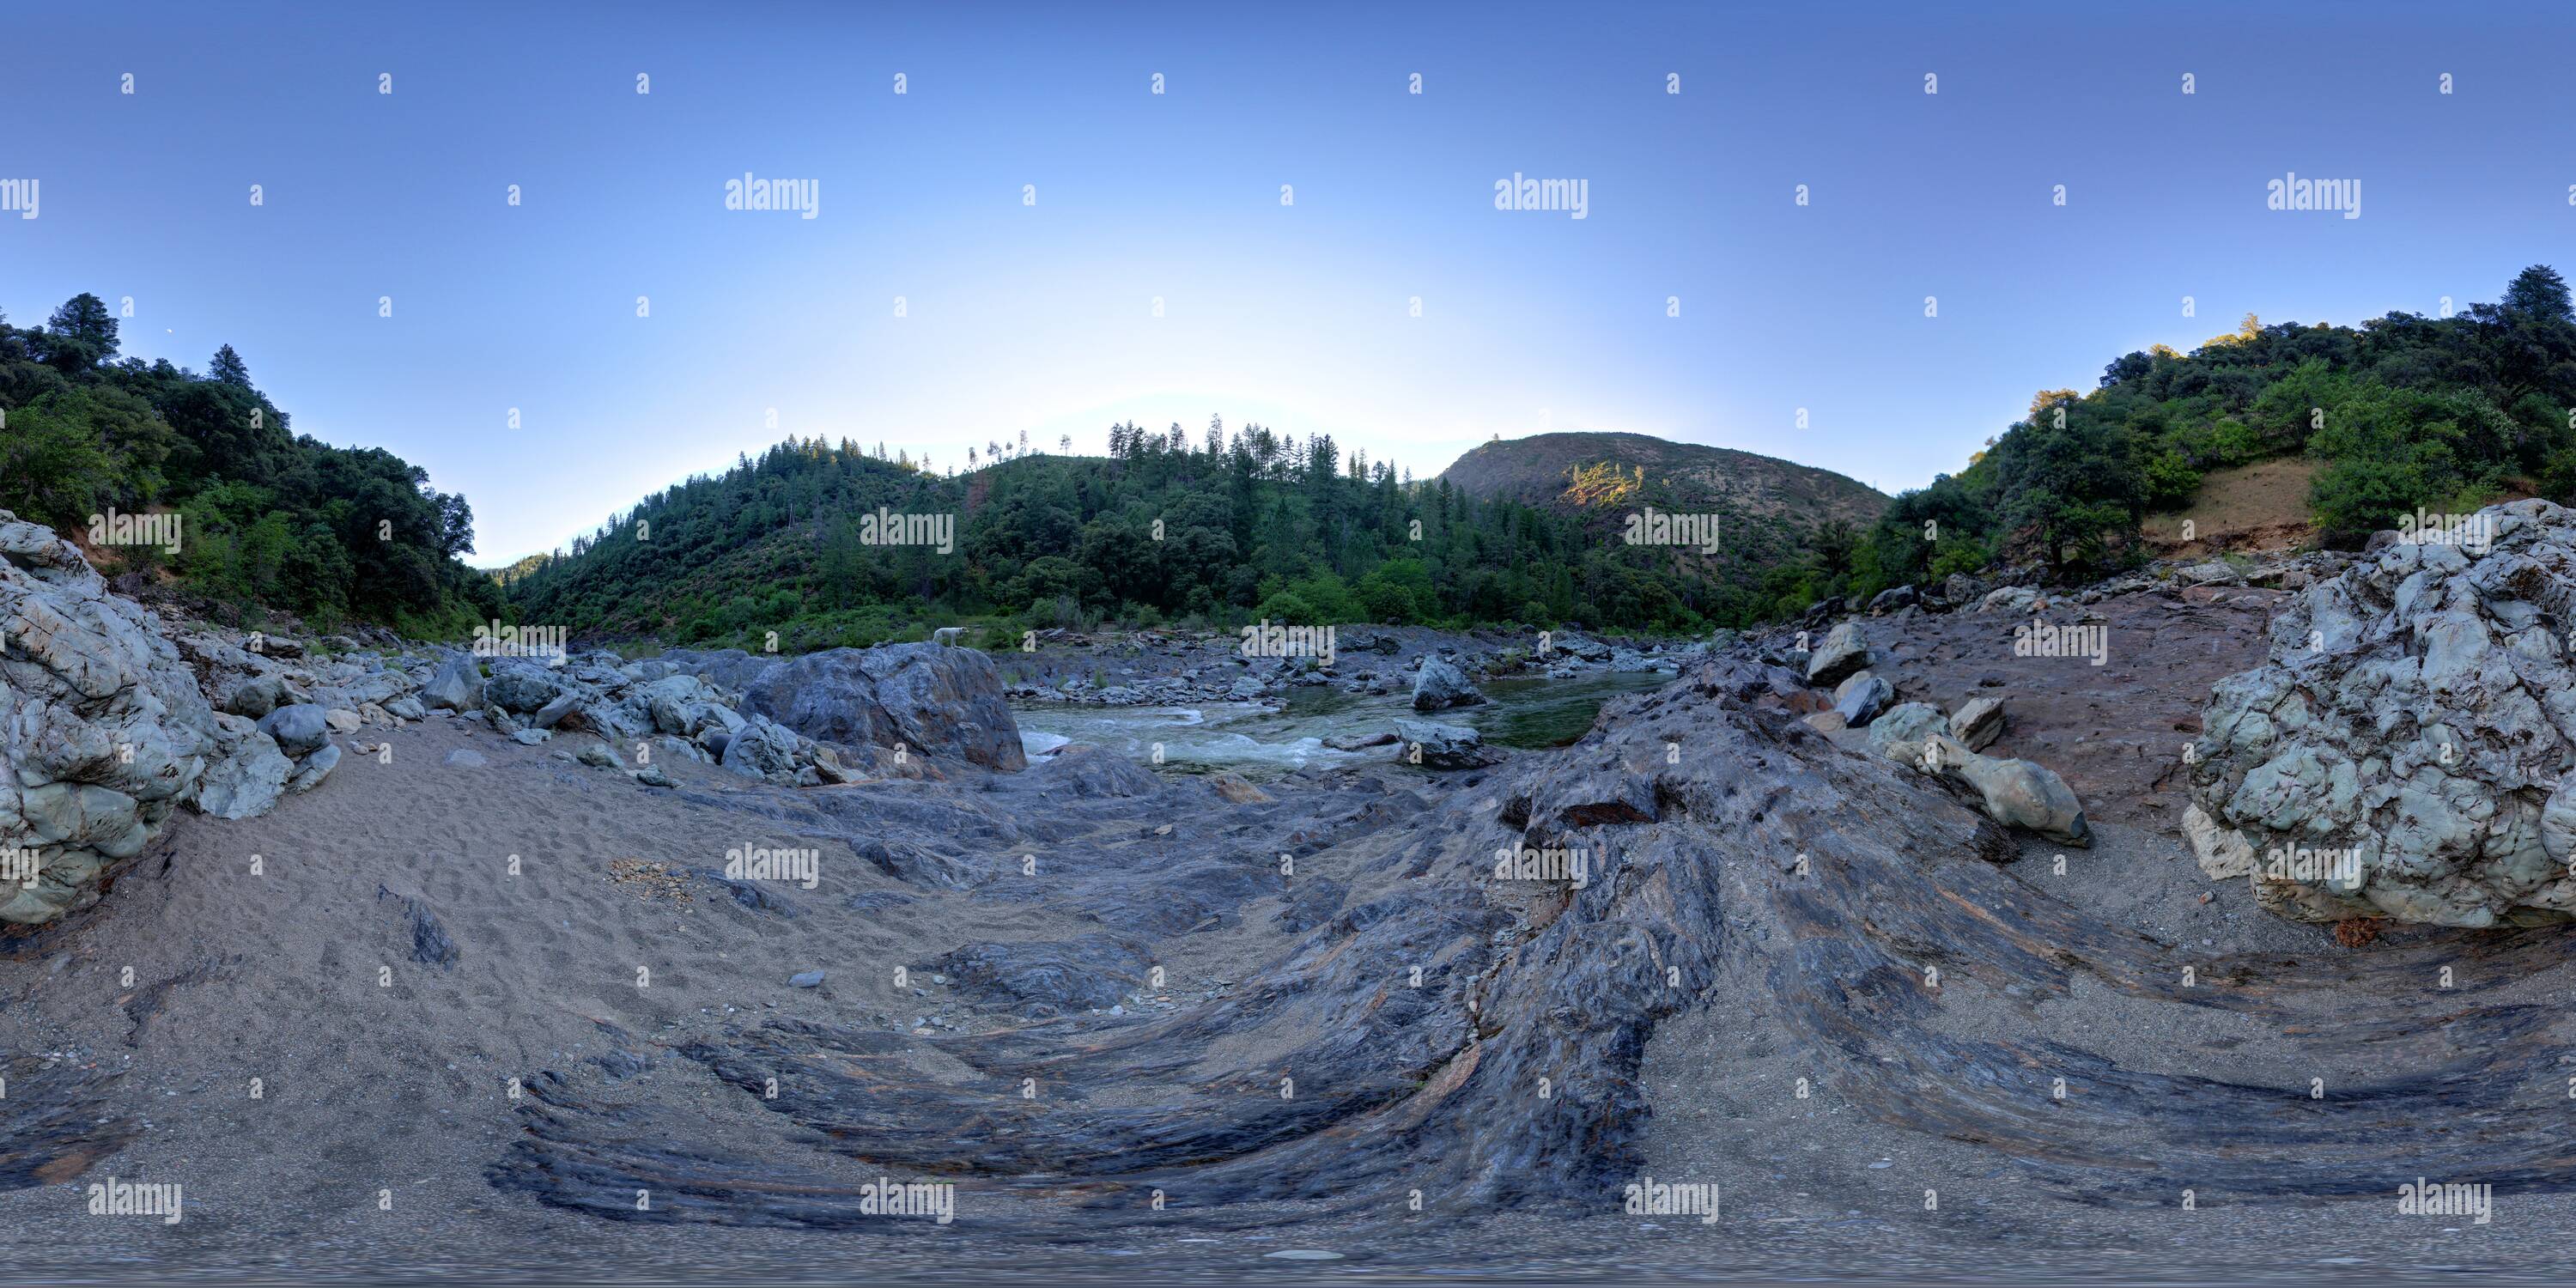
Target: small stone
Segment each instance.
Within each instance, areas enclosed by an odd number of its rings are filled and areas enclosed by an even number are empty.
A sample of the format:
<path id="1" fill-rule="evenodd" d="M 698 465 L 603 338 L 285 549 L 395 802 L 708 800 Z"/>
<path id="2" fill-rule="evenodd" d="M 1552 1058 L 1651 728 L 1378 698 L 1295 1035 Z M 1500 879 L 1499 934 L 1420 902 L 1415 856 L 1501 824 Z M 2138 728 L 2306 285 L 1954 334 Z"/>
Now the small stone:
<path id="1" fill-rule="evenodd" d="M 820 969 L 794 974 L 789 982 L 792 987 L 801 988 L 817 988 L 825 981 L 826 972 Z"/>

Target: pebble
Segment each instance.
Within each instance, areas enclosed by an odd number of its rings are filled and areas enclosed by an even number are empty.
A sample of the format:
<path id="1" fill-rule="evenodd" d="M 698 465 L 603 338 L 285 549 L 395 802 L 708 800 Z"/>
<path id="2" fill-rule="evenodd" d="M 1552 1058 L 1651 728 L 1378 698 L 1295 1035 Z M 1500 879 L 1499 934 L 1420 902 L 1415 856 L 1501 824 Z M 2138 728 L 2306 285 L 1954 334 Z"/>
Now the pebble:
<path id="1" fill-rule="evenodd" d="M 792 987 L 803 988 L 811 988 L 818 987 L 824 982 L 825 972 L 821 970 L 814 970 L 793 975 L 789 982 Z"/>

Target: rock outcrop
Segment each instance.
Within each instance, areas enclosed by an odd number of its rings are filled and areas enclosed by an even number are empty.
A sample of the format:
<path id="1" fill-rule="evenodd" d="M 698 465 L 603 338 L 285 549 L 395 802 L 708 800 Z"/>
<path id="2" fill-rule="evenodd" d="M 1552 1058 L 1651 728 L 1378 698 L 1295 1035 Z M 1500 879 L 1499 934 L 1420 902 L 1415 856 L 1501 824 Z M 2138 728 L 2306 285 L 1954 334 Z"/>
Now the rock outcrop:
<path id="1" fill-rule="evenodd" d="M 216 719 L 194 677 L 153 616 L 129 600 L 112 594 L 75 548 L 45 528 L 0 510 L 0 749 L 9 772 L 0 778 L 0 847 L 12 860 L 12 879 L 0 889 L 0 921 L 35 924 L 95 902 L 100 884 L 113 866 L 140 853 L 177 805 L 194 795 L 218 746 Z"/>
<path id="2" fill-rule="evenodd" d="M 763 670 L 746 691 L 744 708 L 808 738 L 850 746 L 903 747 L 912 752 L 954 758 L 996 770 L 1016 771 L 1026 768 L 1025 750 L 993 662 L 980 651 L 914 643 L 810 653 Z"/>
<path id="3" fill-rule="evenodd" d="M 2479 545 L 2380 542 L 2377 555 L 2286 600 L 2271 624 L 2269 662 L 2216 684 L 2190 757 L 2195 819 L 2185 819 L 2205 871 L 2249 874 L 2262 906 L 2303 921 L 2374 917 L 2465 927 L 2562 923 L 2576 913 L 2576 668 L 2568 638 L 2576 626 L 2576 511 L 2529 499 L 2479 510 L 2468 533 L 2485 538 Z"/>

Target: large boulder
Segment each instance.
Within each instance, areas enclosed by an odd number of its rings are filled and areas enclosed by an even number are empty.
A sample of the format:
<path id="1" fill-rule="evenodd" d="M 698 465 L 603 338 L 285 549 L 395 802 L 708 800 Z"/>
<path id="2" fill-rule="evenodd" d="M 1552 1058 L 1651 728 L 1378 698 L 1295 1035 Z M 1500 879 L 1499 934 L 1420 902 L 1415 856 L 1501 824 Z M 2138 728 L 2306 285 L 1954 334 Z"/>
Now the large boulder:
<path id="1" fill-rule="evenodd" d="M 855 746 L 904 746 L 914 752 L 953 758 L 995 769 L 1016 771 L 1027 767 L 1026 753 L 994 663 L 978 650 L 914 642 L 867 649 L 837 649 L 805 655 L 763 670 L 745 692 L 744 708 L 817 741 Z"/>
<path id="2" fill-rule="evenodd" d="M 34 925 L 95 902 L 100 881 L 114 864 L 140 852 L 177 805 L 193 796 L 217 747 L 215 714 L 204 700 L 196 677 L 151 614 L 109 590 L 73 547 L 45 528 L 0 510 L 0 759 L 0 848 L 33 853 L 35 879 L 0 888 L 0 921 Z"/>
<path id="3" fill-rule="evenodd" d="M 1412 707 L 1418 711 L 1433 711 L 1486 701 L 1458 667 L 1436 656 L 1426 655 L 1422 660 L 1412 694 Z"/>
<path id="4" fill-rule="evenodd" d="M 493 674 L 485 685 L 485 701 L 513 713 L 529 713 L 539 711 L 569 691 L 564 681 L 547 667 L 522 661 L 495 663 Z"/>
<path id="5" fill-rule="evenodd" d="M 1834 627 L 1811 653 L 1805 677 L 1811 685 L 1836 685 L 1867 666 L 1869 659 L 1868 645 L 1857 623 L 1847 621 Z"/>
<path id="6" fill-rule="evenodd" d="M 2381 541 L 2376 554 L 2282 602 L 2271 624 L 2268 661 L 2213 685 L 2201 736 L 2190 748 L 2194 846 L 2206 871 L 2250 871 L 2256 897 L 2267 908 L 2307 922 L 2369 916 L 2464 927 L 2561 922 L 2576 912 L 2576 773 L 2576 668 L 2566 633 L 2576 625 L 2576 512 L 2536 499 L 2479 510 L 2460 544 Z"/>
<path id="7" fill-rule="evenodd" d="M 484 705 L 484 683 L 479 664 L 471 656 L 459 654 L 448 658 L 435 675 L 420 691 L 419 698 L 428 708 L 453 710 L 460 713 L 482 709 Z"/>
<path id="8" fill-rule="evenodd" d="M 324 747 L 332 731 L 326 709 L 315 704 L 291 704 L 276 709 L 257 721 L 258 730 L 272 739 L 285 754 L 296 757 L 305 756 Z"/>
<path id="9" fill-rule="evenodd" d="M 264 717 L 277 708 L 291 702 L 286 683 L 281 675 L 270 673 L 248 676 L 234 685 L 223 700 L 222 709 L 228 713 L 255 719 Z"/>
<path id="10" fill-rule="evenodd" d="M 1930 704 L 1908 703 L 1886 713 L 1870 731 L 1869 746 L 1883 757 L 1959 782 L 1978 794 L 1982 811 L 1997 822 L 2076 846 L 2090 846 L 2090 831 L 2079 801 L 2057 773 L 2028 760 L 1989 757 L 1975 752 L 1951 734 L 1946 720 Z"/>

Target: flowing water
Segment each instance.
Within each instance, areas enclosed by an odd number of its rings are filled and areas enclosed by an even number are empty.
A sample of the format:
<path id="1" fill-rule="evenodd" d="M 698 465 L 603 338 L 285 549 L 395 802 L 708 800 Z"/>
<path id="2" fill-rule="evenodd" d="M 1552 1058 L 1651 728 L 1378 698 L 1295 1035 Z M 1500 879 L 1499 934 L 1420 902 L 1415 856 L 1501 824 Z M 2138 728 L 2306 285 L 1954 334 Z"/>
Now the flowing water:
<path id="1" fill-rule="evenodd" d="M 1252 777 L 1273 776 L 1311 765 L 1386 759 L 1392 754 L 1383 746 L 1342 752 L 1323 745 L 1328 736 L 1392 732 L 1396 719 L 1418 719 L 1473 726 L 1489 744 L 1527 749 L 1561 746 L 1578 740 L 1610 697 L 1657 688 L 1674 678 L 1671 672 L 1600 673 L 1570 680 L 1504 679 L 1479 685 L 1489 702 L 1438 713 L 1414 713 L 1407 690 L 1380 696 L 1355 695 L 1327 686 L 1288 689 L 1283 710 L 1252 703 L 1211 702 L 1189 706 L 1077 706 L 1049 703 L 1015 703 L 1013 709 L 1030 756 L 1042 756 L 1070 743 L 1091 743 L 1151 764 L 1159 744 L 1162 764 L 1189 770 L 1228 770 Z"/>

